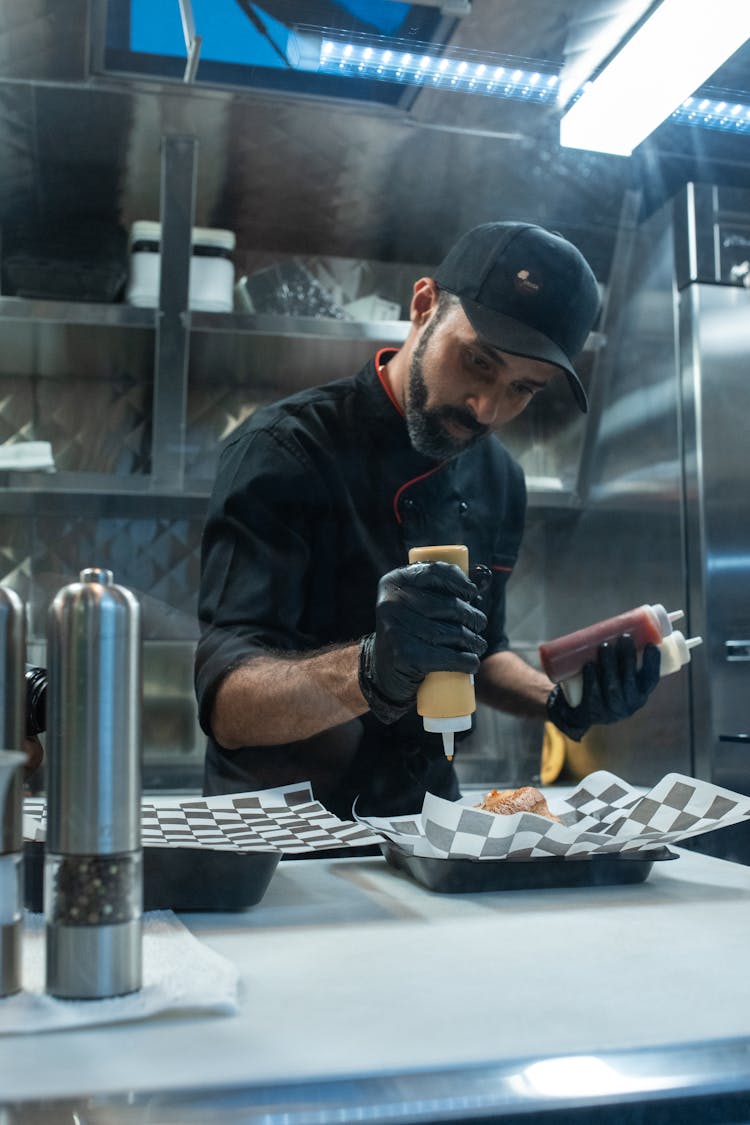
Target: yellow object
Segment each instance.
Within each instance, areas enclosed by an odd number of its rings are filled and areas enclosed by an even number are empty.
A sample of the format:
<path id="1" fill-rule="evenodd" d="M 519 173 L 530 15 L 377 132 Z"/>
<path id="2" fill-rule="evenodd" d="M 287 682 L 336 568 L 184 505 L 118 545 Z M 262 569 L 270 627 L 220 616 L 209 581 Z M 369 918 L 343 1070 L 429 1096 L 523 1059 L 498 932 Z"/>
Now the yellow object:
<path id="1" fill-rule="evenodd" d="M 417 694 L 417 711 L 423 718 L 424 730 L 442 733 L 445 753 L 450 761 L 453 756 L 454 732 L 471 729 L 471 715 L 477 710 L 472 676 L 462 673 L 446 671 L 429 673 L 419 686 Z M 409 550 L 409 563 L 440 561 L 452 563 L 458 566 L 468 575 L 468 548 L 463 545 L 439 545 L 413 548 Z"/>
<path id="2" fill-rule="evenodd" d="M 556 781 L 562 771 L 566 757 L 566 739 L 562 732 L 551 723 L 547 721 L 544 726 L 544 732 L 541 757 L 540 780 L 541 785 L 548 785 Z"/>

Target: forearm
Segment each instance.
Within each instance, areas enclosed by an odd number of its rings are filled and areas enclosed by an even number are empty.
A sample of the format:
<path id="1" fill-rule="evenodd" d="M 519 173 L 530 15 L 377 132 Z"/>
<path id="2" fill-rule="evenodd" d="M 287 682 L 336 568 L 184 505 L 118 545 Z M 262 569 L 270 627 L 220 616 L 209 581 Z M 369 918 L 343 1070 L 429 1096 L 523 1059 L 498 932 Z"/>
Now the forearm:
<path id="1" fill-rule="evenodd" d="M 519 717 L 546 719 L 546 702 L 553 685 L 547 676 L 532 667 L 513 652 L 505 651 L 491 654 L 483 660 L 476 678 L 476 697 L 484 704 Z"/>
<path id="2" fill-rule="evenodd" d="M 281 744 L 302 740 L 363 714 L 368 708 L 358 684 L 359 643 L 328 649 L 307 656 L 259 656 L 232 670 L 220 684 L 213 704 L 211 724 L 214 737 L 219 744 L 227 749 L 236 749 L 244 746 Z"/>

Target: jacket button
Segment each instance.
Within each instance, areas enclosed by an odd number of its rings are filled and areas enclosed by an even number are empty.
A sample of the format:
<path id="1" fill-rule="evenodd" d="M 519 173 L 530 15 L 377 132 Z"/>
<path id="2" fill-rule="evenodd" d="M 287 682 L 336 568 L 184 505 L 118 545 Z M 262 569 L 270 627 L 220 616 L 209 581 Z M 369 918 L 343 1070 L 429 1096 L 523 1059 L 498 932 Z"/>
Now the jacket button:
<path id="1" fill-rule="evenodd" d="M 402 502 L 402 506 L 403 510 L 410 513 L 416 511 L 416 506 L 415 501 L 410 498 L 405 498 Z"/>
<path id="2" fill-rule="evenodd" d="M 469 508 L 469 504 L 465 500 L 461 500 L 458 505 L 459 511 L 462 514 L 466 513 Z"/>

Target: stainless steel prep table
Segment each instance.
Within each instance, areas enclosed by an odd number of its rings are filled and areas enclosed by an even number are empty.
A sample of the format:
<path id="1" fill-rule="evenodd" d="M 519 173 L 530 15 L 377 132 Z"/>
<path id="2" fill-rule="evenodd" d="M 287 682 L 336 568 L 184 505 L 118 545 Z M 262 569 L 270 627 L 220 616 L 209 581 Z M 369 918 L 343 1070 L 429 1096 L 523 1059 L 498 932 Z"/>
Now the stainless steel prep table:
<path id="1" fill-rule="evenodd" d="M 67 1121 L 76 1107 L 86 1122 L 263 1121 L 262 1125 L 501 1118 L 523 1111 L 619 1101 L 618 1122 L 629 1099 L 750 1090 L 750 868 L 682 850 L 679 860 L 655 864 L 647 882 L 636 886 L 436 896 L 389 869 L 380 857 L 282 862 L 261 904 L 242 914 L 182 916 L 197 937 L 240 966 L 242 1011 L 235 1017 L 172 1018 L 79 1031 L 0 1038 L 0 1097 L 17 1109 L 11 1121 Z"/>

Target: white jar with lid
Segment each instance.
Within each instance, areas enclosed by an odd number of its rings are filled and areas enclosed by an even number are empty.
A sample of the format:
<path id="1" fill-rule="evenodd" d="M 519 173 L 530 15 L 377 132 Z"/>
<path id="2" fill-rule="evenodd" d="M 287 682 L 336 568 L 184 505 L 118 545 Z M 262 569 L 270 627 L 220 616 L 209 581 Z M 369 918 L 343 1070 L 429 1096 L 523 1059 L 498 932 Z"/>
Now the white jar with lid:
<path id="1" fill-rule="evenodd" d="M 216 228 L 193 227 L 192 232 L 192 246 L 189 281 L 189 308 L 194 311 L 231 312 L 233 308 L 234 267 L 231 257 L 236 241 L 233 231 Z M 149 221 L 138 221 L 132 224 L 129 241 L 129 277 L 126 293 L 126 303 L 140 307 L 157 307 L 159 296 L 161 223 Z"/>

